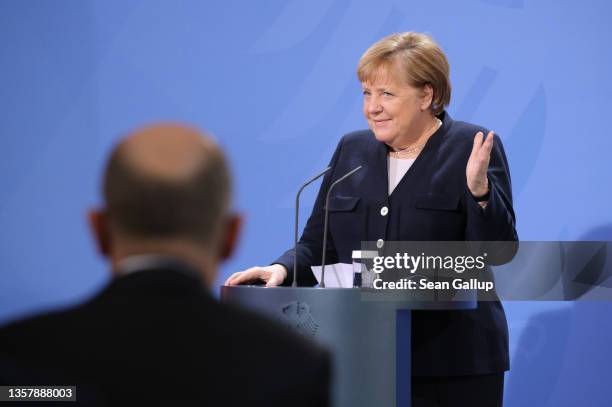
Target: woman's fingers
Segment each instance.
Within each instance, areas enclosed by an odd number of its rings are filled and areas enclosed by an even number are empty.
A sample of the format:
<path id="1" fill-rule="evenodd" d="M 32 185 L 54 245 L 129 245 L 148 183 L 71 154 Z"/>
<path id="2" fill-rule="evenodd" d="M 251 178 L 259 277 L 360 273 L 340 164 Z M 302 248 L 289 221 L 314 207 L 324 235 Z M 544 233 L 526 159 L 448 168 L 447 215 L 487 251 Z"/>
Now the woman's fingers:
<path id="1" fill-rule="evenodd" d="M 490 156 L 494 142 L 494 131 L 489 131 L 485 139 L 483 132 L 477 132 L 474 138 L 472 151 L 468 160 L 466 171 L 467 182 L 470 192 L 475 196 L 481 196 L 485 194 L 488 188 L 487 173 L 490 160 Z"/>
<path id="2" fill-rule="evenodd" d="M 475 135 L 471 155 L 480 154 L 486 151 L 490 152 L 492 148 L 494 140 L 494 131 L 489 131 L 485 139 L 483 132 L 477 132 Z"/>
<path id="3" fill-rule="evenodd" d="M 253 267 L 244 271 L 234 273 L 226 282 L 225 285 L 237 285 L 247 283 L 259 279 L 263 272 L 261 268 L 257 267 Z"/>
<path id="4" fill-rule="evenodd" d="M 234 280 L 243 272 L 235 272 L 237 273 L 233 273 L 225 282 L 224 285 L 228 286 L 229 285 L 233 285 L 233 280 Z"/>
<path id="5" fill-rule="evenodd" d="M 481 131 L 477 133 L 474 138 L 473 148 L 469 159 L 475 161 L 475 163 L 488 166 L 490 155 L 494 142 L 494 132 L 491 130 L 483 140 L 484 135 Z M 480 168 L 478 169 L 482 171 L 484 169 Z M 484 168 L 485 173 L 487 168 Z"/>
<path id="6" fill-rule="evenodd" d="M 482 147 L 480 150 L 480 154 L 488 159 L 490 156 L 494 142 L 494 132 L 490 131 L 487 136 L 483 143 Z"/>
<path id="7" fill-rule="evenodd" d="M 281 265 L 276 264 L 270 266 L 262 267 L 256 266 L 243 271 L 234 273 L 226 280 L 225 285 L 233 285 L 246 284 L 258 281 L 265 281 L 267 287 L 273 287 L 282 284 L 286 276 L 286 269 Z"/>
<path id="8" fill-rule="evenodd" d="M 471 154 L 470 158 L 476 156 L 478 152 L 479 152 L 482 145 L 483 133 L 481 132 L 477 132 L 474 138 L 472 151 Z"/>

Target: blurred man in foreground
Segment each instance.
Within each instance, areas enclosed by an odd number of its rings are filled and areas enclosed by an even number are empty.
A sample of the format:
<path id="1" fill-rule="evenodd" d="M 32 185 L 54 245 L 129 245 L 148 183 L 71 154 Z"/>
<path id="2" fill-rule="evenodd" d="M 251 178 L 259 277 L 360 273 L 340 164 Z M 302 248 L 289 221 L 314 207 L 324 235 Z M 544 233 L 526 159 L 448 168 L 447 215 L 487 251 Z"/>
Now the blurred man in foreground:
<path id="1" fill-rule="evenodd" d="M 26 385 L 77 385 L 77 401 L 80 389 L 95 397 L 97 402 L 110 405 L 184 405 L 315 406 L 328 404 L 329 380 L 329 360 L 325 352 L 307 343 L 284 328 L 250 313 L 216 302 L 208 291 L 216 279 L 218 263 L 231 254 L 239 228 L 239 218 L 230 213 L 230 176 L 223 155 L 214 143 L 191 128 L 173 124 L 166 124 L 141 129 L 123 140 L 112 153 L 104 177 L 105 208 L 90 212 L 89 221 L 100 252 L 109 260 L 113 276 L 109 285 L 91 300 L 80 306 L 14 323 L 0 330 L 0 369 L 1 384 Z"/>

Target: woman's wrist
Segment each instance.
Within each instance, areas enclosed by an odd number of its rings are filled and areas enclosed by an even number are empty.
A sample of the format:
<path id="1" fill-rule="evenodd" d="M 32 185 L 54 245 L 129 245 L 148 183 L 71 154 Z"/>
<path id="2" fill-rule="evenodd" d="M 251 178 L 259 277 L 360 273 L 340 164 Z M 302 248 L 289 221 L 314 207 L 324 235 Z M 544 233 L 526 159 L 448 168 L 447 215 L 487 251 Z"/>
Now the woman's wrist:
<path id="1" fill-rule="evenodd" d="M 278 271 L 278 273 L 282 274 L 283 281 L 287 278 L 288 272 L 287 268 L 283 265 L 278 263 L 276 263 L 269 266 L 274 268 L 274 271 Z"/>
<path id="2" fill-rule="evenodd" d="M 481 184 L 483 186 L 477 187 L 479 188 L 470 189 L 470 192 L 475 201 L 479 203 L 488 201 L 489 200 L 490 192 L 490 184 L 488 179 L 487 177 L 486 181 Z"/>

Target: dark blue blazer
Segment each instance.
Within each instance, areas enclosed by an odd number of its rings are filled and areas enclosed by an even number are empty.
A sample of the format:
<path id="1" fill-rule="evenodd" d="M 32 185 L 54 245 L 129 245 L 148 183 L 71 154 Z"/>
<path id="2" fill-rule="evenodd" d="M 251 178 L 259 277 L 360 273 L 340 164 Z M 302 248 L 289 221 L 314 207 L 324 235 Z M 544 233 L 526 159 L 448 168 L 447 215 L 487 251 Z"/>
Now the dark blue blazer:
<path id="1" fill-rule="evenodd" d="M 509 169 L 501 141 L 496 135 L 489 166 L 490 196 L 486 209 L 482 209 L 468 191 L 466 179 L 466 165 L 472 149 L 475 134 L 480 130 L 486 135 L 487 129 L 468 123 L 453 120 L 444 111 L 439 117 L 444 124 L 431 136 L 421 153 L 392 193 L 388 195 L 387 145 L 376 140 L 371 130 L 356 131 L 342 138 L 331 160 L 331 170 L 324 178 L 312 212 L 297 247 L 299 285 L 315 285 L 316 281 L 309 266 L 321 264 L 325 196 L 331 182 L 359 165 L 364 165 L 361 170 L 334 188 L 329 204 L 329 232 L 325 263 L 351 263 L 352 251 L 361 247 L 361 241 L 500 241 L 517 241 Z M 509 370 L 507 322 L 500 301 L 479 302 L 477 309 L 457 311 L 414 311 L 412 325 L 412 375 L 427 376 L 446 376 L 484 374 Z M 293 270 L 293 250 L 289 250 L 274 262 L 284 265 L 289 270 Z M 385 216 L 381 211 L 382 207 L 389 208 Z M 292 277 L 288 277 L 284 284 L 290 284 Z"/>

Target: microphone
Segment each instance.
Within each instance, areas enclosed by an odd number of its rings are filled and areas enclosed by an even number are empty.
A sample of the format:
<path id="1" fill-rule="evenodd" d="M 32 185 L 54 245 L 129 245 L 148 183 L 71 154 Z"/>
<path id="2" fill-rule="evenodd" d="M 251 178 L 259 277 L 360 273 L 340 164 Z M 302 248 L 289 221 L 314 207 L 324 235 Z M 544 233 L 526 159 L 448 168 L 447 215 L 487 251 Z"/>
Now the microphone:
<path id="1" fill-rule="evenodd" d="M 321 263 L 322 267 L 321 274 L 321 280 L 320 287 L 325 289 L 325 283 L 324 279 L 325 275 L 325 259 L 326 251 L 327 235 L 328 225 L 329 205 L 329 201 L 331 192 L 336 185 L 342 181 L 349 177 L 363 167 L 360 165 L 332 183 L 328 190 L 326 198 L 325 210 L 323 238 L 323 244 L 322 259 Z"/>
<path id="2" fill-rule="evenodd" d="M 326 169 L 315 176 L 311 178 L 302 185 L 297 193 L 296 197 L 295 210 L 295 217 L 294 240 L 294 255 L 293 274 L 293 278 L 292 287 L 297 287 L 297 254 L 298 232 L 299 203 L 300 195 L 304 188 L 328 172 L 332 167 L 327 167 Z"/>

